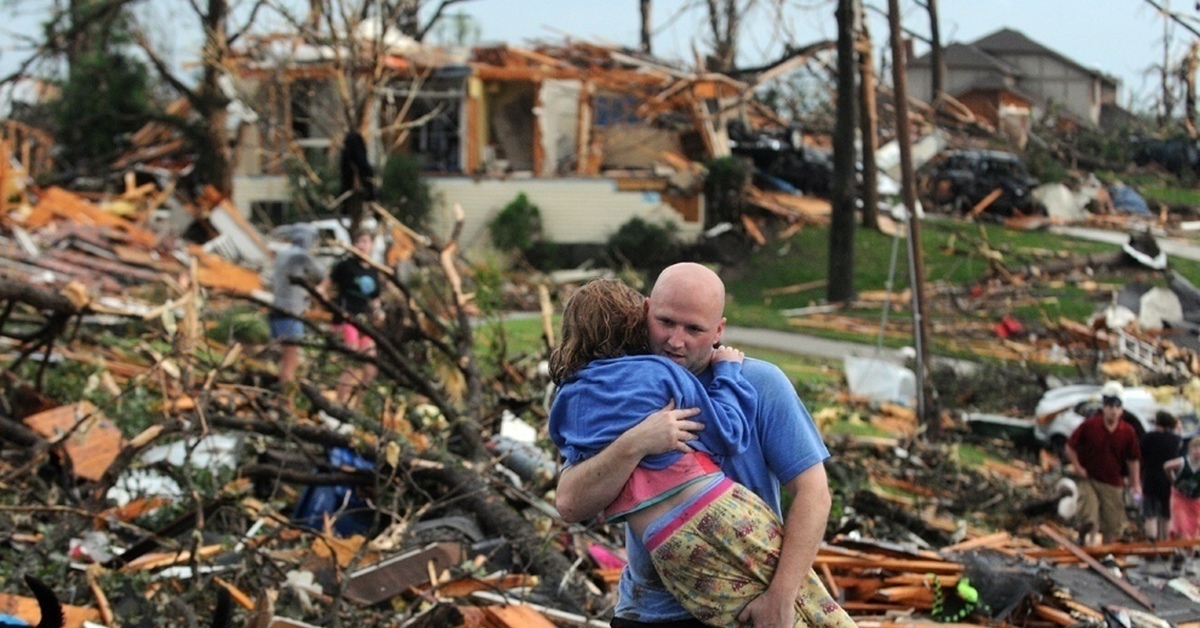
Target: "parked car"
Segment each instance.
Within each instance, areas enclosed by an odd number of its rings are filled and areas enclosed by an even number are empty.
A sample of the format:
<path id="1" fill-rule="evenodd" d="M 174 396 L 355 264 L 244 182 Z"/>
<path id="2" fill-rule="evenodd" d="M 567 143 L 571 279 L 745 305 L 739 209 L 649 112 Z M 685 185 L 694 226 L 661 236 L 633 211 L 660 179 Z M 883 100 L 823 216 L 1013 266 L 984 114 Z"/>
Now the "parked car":
<path id="1" fill-rule="evenodd" d="M 1065 386 L 1047 391 L 1037 405 L 1035 411 L 1034 436 L 1040 443 L 1061 451 L 1070 435 L 1081 422 L 1101 409 L 1101 385 L 1082 384 Z M 1168 404 L 1159 403 L 1149 388 L 1138 386 L 1126 386 L 1120 396 L 1124 410 L 1137 417 L 1145 431 L 1153 431 L 1155 416 L 1160 409 L 1174 413 L 1182 421 L 1185 433 L 1195 429 L 1195 408 L 1180 396 Z"/>
<path id="2" fill-rule="evenodd" d="M 1000 189 L 1002 194 L 985 209 L 986 213 L 997 216 L 1010 216 L 1016 211 L 1030 213 L 1036 210 L 1030 194 L 1038 182 L 1029 174 L 1021 160 L 1014 154 L 1001 151 L 979 150 L 956 150 L 943 153 L 940 159 L 935 160 L 929 165 L 925 179 L 926 194 L 934 206 L 965 214 L 996 189 Z"/>
<path id="3" fill-rule="evenodd" d="M 730 148 L 733 154 L 750 159 L 754 165 L 756 182 L 770 189 L 778 188 L 781 183 L 808 195 L 827 197 L 831 188 L 833 172 L 832 162 L 826 153 L 803 143 L 803 134 L 796 128 L 767 131 L 753 130 L 740 121 L 734 120 L 728 124 Z"/>

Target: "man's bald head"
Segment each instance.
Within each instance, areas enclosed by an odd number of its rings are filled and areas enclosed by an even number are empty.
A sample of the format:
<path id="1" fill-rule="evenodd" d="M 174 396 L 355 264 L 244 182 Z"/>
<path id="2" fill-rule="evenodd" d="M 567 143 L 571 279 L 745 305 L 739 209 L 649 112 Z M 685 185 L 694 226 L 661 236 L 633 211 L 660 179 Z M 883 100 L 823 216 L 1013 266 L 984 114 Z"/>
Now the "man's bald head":
<path id="1" fill-rule="evenodd" d="M 713 346 L 719 342 L 725 323 L 723 316 L 725 293 L 723 282 L 713 271 L 699 264 L 686 262 L 672 265 L 662 271 L 657 279 L 646 303 L 652 351 L 669 358 L 695 373 L 700 373 L 708 367 Z"/>

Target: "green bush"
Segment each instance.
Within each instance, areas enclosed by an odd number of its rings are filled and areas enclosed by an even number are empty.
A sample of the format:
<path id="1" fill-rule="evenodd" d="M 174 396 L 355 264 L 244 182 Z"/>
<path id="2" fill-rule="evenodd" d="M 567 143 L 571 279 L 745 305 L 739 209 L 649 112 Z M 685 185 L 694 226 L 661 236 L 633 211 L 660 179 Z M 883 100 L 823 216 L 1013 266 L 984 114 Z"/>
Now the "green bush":
<path id="1" fill-rule="evenodd" d="M 524 193 L 519 193 L 517 197 L 501 210 L 489 224 L 493 244 L 502 251 L 518 251 L 524 254 L 542 239 L 543 227 L 539 207 L 528 200 Z"/>
<path id="2" fill-rule="evenodd" d="M 1024 156 L 1024 162 L 1030 175 L 1041 183 L 1058 183 L 1067 179 L 1067 169 L 1056 156 L 1046 149 L 1031 144 L 1027 149 Z"/>
<path id="3" fill-rule="evenodd" d="M 399 219 L 413 229 L 423 230 L 429 227 L 430 218 L 435 202 L 434 194 L 428 182 L 421 175 L 421 165 L 418 159 L 406 153 L 397 153 L 389 156 L 383 169 L 379 193 L 381 202 Z"/>
<path id="4" fill-rule="evenodd" d="M 622 225 L 609 239 L 607 243 L 608 254 L 618 262 L 643 270 L 666 265 L 676 261 L 681 247 L 676 238 L 677 226 L 671 222 L 653 223 L 638 217 L 634 217 Z"/>
<path id="5" fill-rule="evenodd" d="M 210 339 L 225 344 L 231 344 L 236 341 L 246 345 L 265 344 L 270 341 L 270 334 L 266 315 L 259 309 L 244 307 L 242 308 L 232 308 L 222 313 L 216 323 L 207 331 L 207 335 Z"/>
<path id="6" fill-rule="evenodd" d="M 707 214 L 706 226 L 710 227 L 721 222 L 736 222 L 740 217 L 744 207 L 743 192 L 750 179 L 750 172 L 745 162 L 739 157 L 725 157 L 711 160 L 707 165 L 707 174 L 704 185 L 705 202 L 708 209 Z"/>

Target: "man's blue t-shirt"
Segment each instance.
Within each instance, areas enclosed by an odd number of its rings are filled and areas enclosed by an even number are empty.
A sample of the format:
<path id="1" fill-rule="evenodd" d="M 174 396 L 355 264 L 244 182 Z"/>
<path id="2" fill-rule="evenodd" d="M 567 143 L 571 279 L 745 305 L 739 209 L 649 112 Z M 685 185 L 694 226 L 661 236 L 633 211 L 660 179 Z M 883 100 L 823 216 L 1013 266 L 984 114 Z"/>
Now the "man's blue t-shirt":
<path id="1" fill-rule="evenodd" d="M 781 484 L 785 484 L 806 470 L 828 458 L 829 454 L 810 415 L 798 397 L 793 386 L 781 370 L 767 362 L 747 358 L 742 366 L 742 374 L 758 393 L 757 411 L 750 419 L 751 438 L 748 451 L 723 461 L 722 469 L 728 476 L 746 486 L 761 497 L 777 514 L 781 514 Z M 626 546 L 629 562 L 622 572 L 615 615 L 620 618 L 649 623 L 686 619 L 691 617 L 664 587 L 654 568 L 647 550 L 639 538 L 627 529 Z M 706 385 L 712 376 L 710 369 L 699 377 Z"/>

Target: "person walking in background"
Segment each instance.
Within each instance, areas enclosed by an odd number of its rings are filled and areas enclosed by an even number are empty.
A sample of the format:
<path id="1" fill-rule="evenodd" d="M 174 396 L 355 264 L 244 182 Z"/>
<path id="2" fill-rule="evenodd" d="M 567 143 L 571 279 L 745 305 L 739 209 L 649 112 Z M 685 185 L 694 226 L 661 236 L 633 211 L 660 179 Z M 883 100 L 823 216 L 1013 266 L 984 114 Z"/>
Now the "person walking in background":
<path id="1" fill-rule="evenodd" d="M 1155 418 L 1155 429 L 1144 436 L 1140 443 L 1143 464 L 1142 484 L 1143 494 L 1142 512 L 1144 519 L 1144 529 L 1146 537 L 1152 541 L 1166 539 L 1171 519 L 1171 483 L 1164 466 L 1167 461 L 1177 458 L 1180 453 L 1181 439 L 1178 433 L 1179 421 L 1172 413 L 1159 410 Z"/>
<path id="2" fill-rule="evenodd" d="M 1186 445 L 1186 454 L 1166 462 L 1164 467 L 1168 475 L 1172 480 L 1171 497 L 1171 519 L 1170 536 L 1174 538 L 1187 539 L 1200 537 L 1200 435 L 1190 437 Z"/>
<path id="3" fill-rule="evenodd" d="M 368 230 L 360 230 L 353 235 L 353 246 L 362 257 L 352 254 L 335 264 L 331 270 L 325 289 L 333 287 L 332 302 L 347 315 L 335 314 L 334 329 L 347 347 L 364 355 L 368 360 L 359 367 L 350 367 L 343 370 L 338 381 L 336 392 L 338 403 L 349 404 L 358 386 L 367 386 L 374 380 L 377 369 L 372 360 L 376 354 L 375 341 L 363 332 L 359 325 L 364 321 L 378 327 L 385 321 L 380 298 L 381 288 L 378 271 L 367 261 L 372 253 L 374 238 Z"/>
<path id="4" fill-rule="evenodd" d="M 304 333 L 304 326 L 301 318 L 310 305 L 310 296 L 304 286 L 295 282 L 299 281 L 314 284 L 321 283 L 325 276 L 325 270 L 313 254 L 312 249 L 317 239 L 317 230 L 308 224 L 284 225 L 272 231 L 270 235 L 290 241 L 290 246 L 276 256 L 272 273 L 272 291 L 275 304 L 268 317 L 271 338 L 281 343 L 278 379 L 281 390 L 288 388 L 294 381 L 301 357 L 301 347 L 297 343 Z"/>
<path id="5" fill-rule="evenodd" d="M 1128 470 L 1129 487 L 1136 501 L 1141 498 L 1140 445 L 1137 433 L 1122 417 L 1123 413 L 1121 395 L 1123 388 L 1118 382 L 1108 382 L 1102 389 L 1102 410 L 1079 425 L 1068 439 L 1066 449 L 1067 456 L 1078 479 L 1081 545 L 1094 545 L 1119 539 L 1127 522 L 1124 505 L 1123 482 L 1123 471 Z"/>

